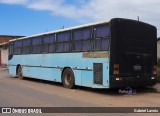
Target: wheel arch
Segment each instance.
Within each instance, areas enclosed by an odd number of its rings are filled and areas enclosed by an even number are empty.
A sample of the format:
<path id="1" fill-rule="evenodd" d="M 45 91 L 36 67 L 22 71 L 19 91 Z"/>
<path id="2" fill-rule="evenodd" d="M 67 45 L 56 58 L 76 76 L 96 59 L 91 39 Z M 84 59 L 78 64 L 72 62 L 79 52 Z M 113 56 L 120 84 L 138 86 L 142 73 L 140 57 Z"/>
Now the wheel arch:
<path id="1" fill-rule="evenodd" d="M 61 76 L 61 83 L 62 81 L 62 77 L 65 70 L 69 68 L 70 69 L 71 69 L 73 73 L 74 75 L 74 73 L 73 69 L 70 67 L 65 67 L 62 69 Z M 74 76 L 75 78 L 75 75 Z"/>
<path id="2" fill-rule="evenodd" d="M 62 72 L 61 76 L 62 74 L 61 79 L 62 83 L 65 88 L 67 88 L 71 89 L 75 88 L 75 77 L 73 69 L 70 67 L 67 67 L 63 68 Z M 68 77 L 69 78 L 69 82 L 68 79 Z M 66 77 L 66 75 L 67 75 L 67 76 Z M 69 77 L 68 76 L 69 74 Z"/>
<path id="3" fill-rule="evenodd" d="M 18 64 L 16 67 L 16 76 L 18 73 L 18 68 L 22 65 Z"/>

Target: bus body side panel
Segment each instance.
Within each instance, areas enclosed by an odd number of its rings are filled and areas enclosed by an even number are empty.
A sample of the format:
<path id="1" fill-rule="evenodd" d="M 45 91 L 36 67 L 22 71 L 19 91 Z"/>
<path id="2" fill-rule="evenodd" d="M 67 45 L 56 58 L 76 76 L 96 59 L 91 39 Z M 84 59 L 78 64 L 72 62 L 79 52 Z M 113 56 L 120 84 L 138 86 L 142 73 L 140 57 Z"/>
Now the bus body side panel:
<path id="1" fill-rule="evenodd" d="M 10 60 L 9 61 L 9 74 L 15 76 L 16 74 L 16 66 L 19 64 L 22 66 L 23 76 L 26 77 L 35 78 L 39 79 L 52 81 L 57 82 L 61 82 L 61 76 L 63 69 L 69 67 L 73 70 L 75 77 L 75 84 L 77 85 L 90 87 L 95 88 L 108 88 L 109 86 L 109 70 L 107 69 L 109 64 L 108 63 L 108 59 L 106 58 L 84 58 L 82 57 L 83 53 L 59 53 L 55 54 L 45 54 L 25 55 L 14 55 L 12 59 Z M 94 79 L 93 81 L 94 76 L 93 72 L 93 64 L 95 63 L 102 63 L 103 65 L 103 84 L 99 85 L 100 84 L 94 84 Z M 18 64 L 15 64 L 16 61 Z"/>
<path id="2" fill-rule="evenodd" d="M 14 77 L 15 75 L 16 77 L 16 66 L 13 66 L 9 65 L 8 68 L 9 68 L 9 72 L 10 76 Z"/>
<path id="3" fill-rule="evenodd" d="M 109 71 L 108 67 L 109 67 L 108 59 L 104 58 L 97 58 L 99 59 L 94 58 L 92 59 L 84 59 L 83 62 L 83 67 L 87 67 L 93 69 L 92 71 L 88 71 L 84 70 L 82 72 L 82 86 L 90 87 L 95 88 L 108 88 L 109 86 Z M 94 63 L 98 63 L 103 64 L 102 73 L 103 71 L 102 80 L 103 78 L 102 82 L 104 83 L 100 84 L 95 84 L 94 81 L 94 71 L 93 67 Z"/>
<path id="4" fill-rule="evenodd" d="M 73 70 L 73 72 L 75 76 L 75 85 L 83 86 L 82 85 L 82 77 L 81 79 L 82 75 L 82 71 L 80 70 Z"/>
<path id="5" fill-rule="evenodd" d="M 44 54 L 26 55 L 14 55 L 14 57 L 9 61 L 9 65 L 10 75 L 16 75 L 16 67 L 19 63 L 22 67 L 23 72 L 23 76 L 27 77 L 40 79 L 52 81 L 61 82 L 61 75 L 63 68 L 68 67 L 74 67 L 81 66 L 81 62 L 80 58 L 82 58 L 80 53 L 73 56 L 72 54 L 60 54 L 56 53 L 58 54 Z M 76 75 L 78 75 L 77 73 L 76 71 Z M 14 63 L 17 62 L 17 64 Z"/>

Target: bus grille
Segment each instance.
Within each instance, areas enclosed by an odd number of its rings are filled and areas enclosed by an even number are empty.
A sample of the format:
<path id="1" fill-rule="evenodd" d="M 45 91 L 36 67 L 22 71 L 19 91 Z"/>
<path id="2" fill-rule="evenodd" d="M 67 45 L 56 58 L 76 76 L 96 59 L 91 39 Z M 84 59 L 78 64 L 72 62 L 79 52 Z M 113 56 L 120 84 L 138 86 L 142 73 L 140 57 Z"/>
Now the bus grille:
<path id="1" fill-rule="evenodd" d="M 93 66 L 94 70 L 94 84 L 103 84 L 103 64 L 101 63 L 96 63 L 92 64 L 95 66 Z"/>

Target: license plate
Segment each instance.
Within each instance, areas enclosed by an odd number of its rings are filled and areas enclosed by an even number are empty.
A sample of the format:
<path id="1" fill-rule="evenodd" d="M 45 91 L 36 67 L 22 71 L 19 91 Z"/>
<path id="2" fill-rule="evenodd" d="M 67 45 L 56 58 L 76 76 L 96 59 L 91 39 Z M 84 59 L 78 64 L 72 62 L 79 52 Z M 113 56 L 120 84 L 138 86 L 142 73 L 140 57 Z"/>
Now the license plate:
<path id="1" fill-rule="evenodd" d="M 133 66 L 135 72 L 136 71 L 141 71 L 141 66 Z"/>

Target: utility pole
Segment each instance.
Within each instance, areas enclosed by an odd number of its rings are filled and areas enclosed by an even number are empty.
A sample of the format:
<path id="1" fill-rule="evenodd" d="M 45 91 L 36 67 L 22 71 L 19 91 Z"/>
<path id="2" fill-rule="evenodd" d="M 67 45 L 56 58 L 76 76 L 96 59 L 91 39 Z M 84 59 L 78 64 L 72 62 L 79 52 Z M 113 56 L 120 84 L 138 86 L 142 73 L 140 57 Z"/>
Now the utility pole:
<path id="1" fill-rule="evenodd" d="M 137 17 L 138 19 L 139 22 L 139 16 Z"/>

